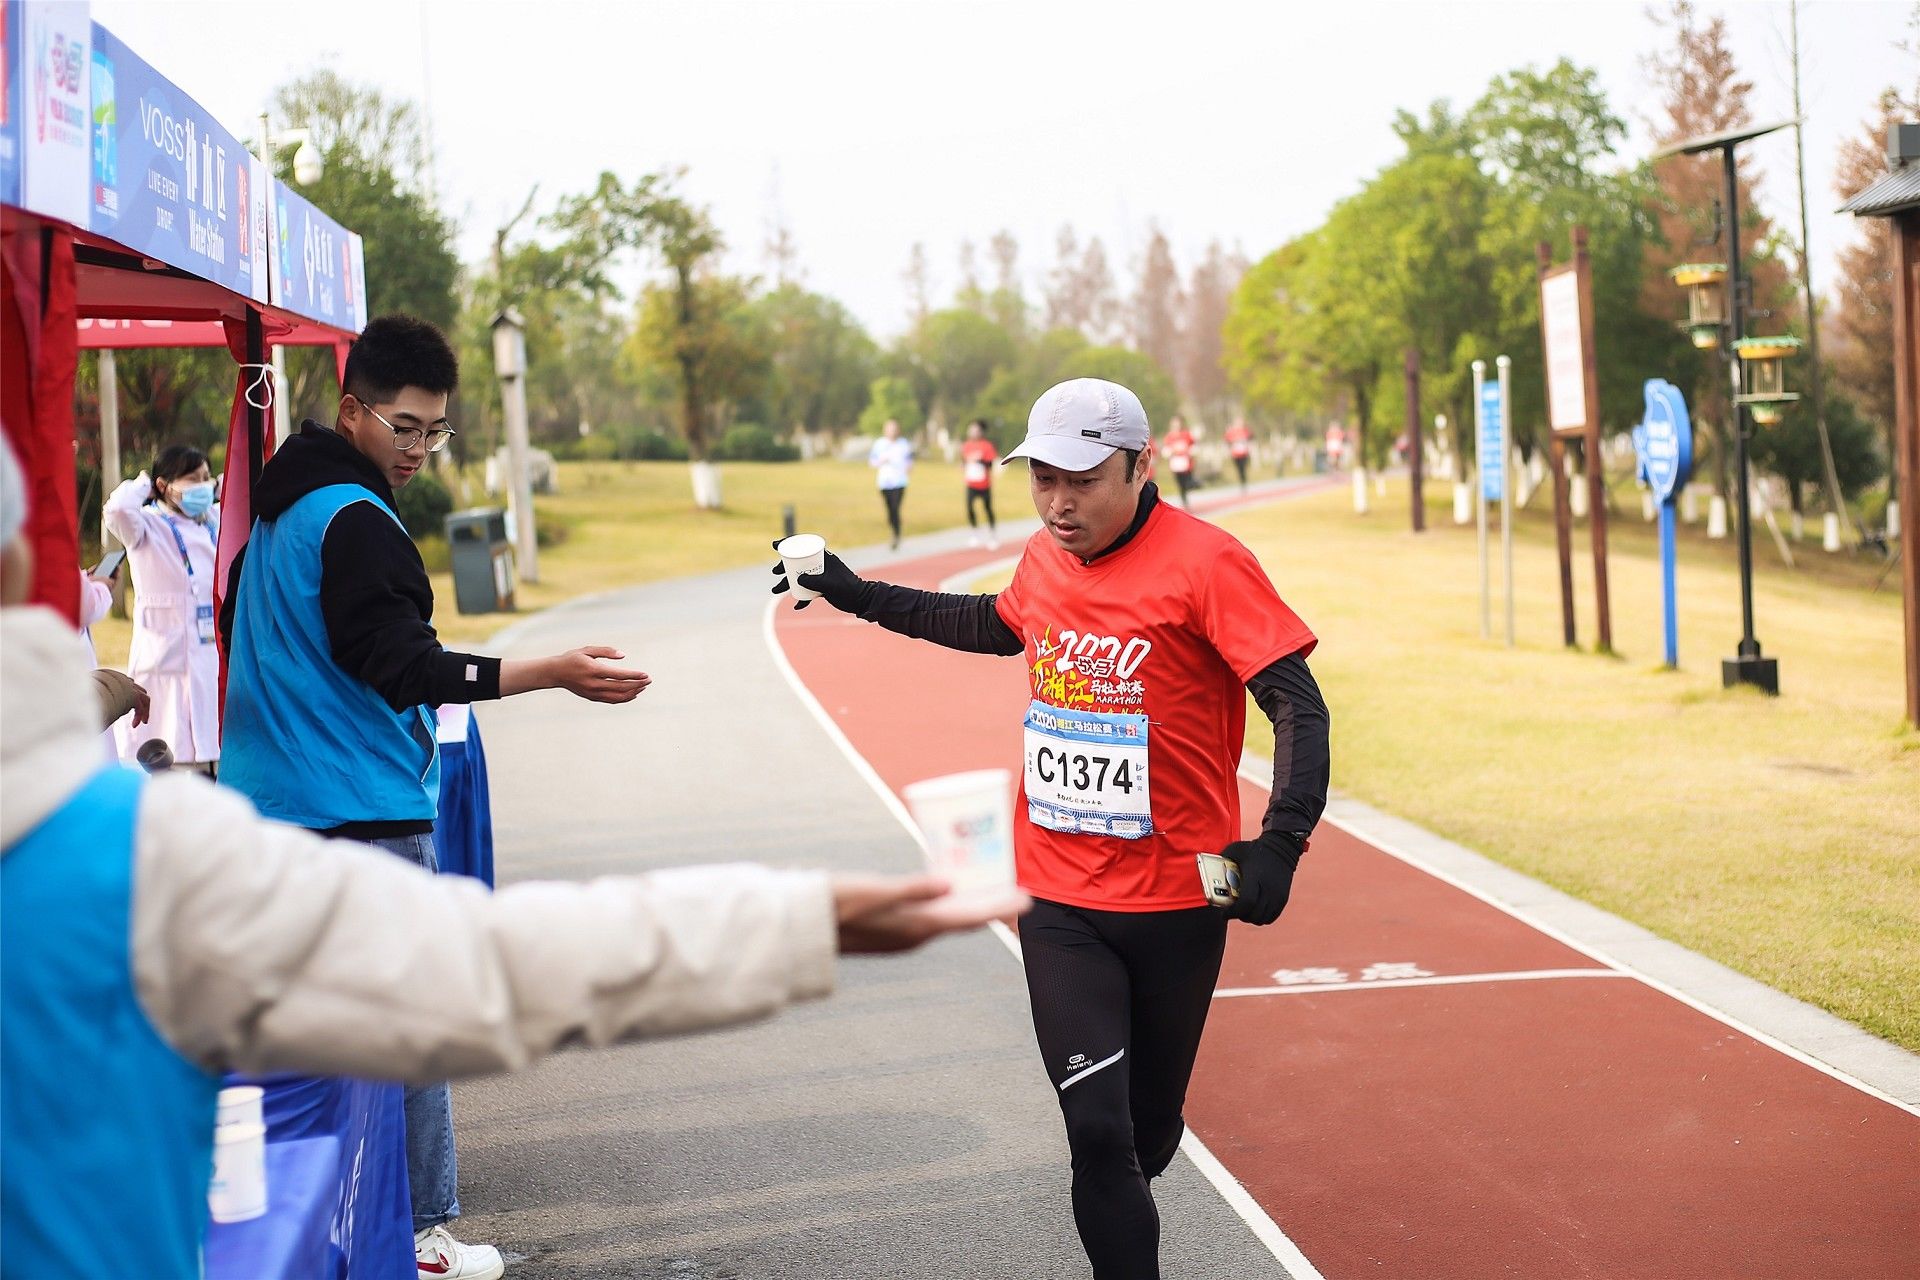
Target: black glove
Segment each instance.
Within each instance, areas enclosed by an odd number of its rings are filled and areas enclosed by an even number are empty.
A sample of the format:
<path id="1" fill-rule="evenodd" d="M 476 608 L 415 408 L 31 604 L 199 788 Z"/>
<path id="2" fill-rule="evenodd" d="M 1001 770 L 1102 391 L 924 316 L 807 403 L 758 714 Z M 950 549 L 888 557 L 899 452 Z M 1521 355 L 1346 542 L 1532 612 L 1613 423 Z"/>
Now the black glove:
<path id="1" fill-rule="evenodd" d="M 1228 916 L 1259 926 L 1271 924 L 1278 918 L 1288 903 L 1293 877 L 1306 842 L 1282 832 L 1265 831 L 1257 839 L 1231 843 L 1221 851 L 1221 856 L 1238 863 L 1239 894 L 1233 904 L 1225 909 Z"/>
<path id="2" fill-rule="evenodd" d="M 859 615 L 870 597 L 875 585 L 857 576 L 833 553 L 827 551 L 821 572 L 800 575 L 801 585 L 817 592 L 838 610 Z M 771 570 L 778 580 L 771 590 L 772 594 L 787 593 L 790 589 L 784 562 L 776 562 Z M 813 601 L 809 599 L 796 602 L 796 609 L 805 609 Z M 779 543 L 777 539 L 773 544 L 777 551 Z"/>

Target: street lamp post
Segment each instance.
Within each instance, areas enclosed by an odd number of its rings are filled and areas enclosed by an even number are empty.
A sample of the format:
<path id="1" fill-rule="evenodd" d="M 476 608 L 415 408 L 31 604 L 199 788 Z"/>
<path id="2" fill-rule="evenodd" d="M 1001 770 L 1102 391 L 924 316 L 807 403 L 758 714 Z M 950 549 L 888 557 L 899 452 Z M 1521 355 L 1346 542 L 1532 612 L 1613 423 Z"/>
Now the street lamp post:
<path id="1" fill-rule="evenodd" d="M 295 181 L 304 186 L 318 182 L 324 170 L 322 154 L 312 142 L 310 130 L 304 128 L 290 129 L 277 134 L 271 131 L 268 115 L 263 112 L 259 117 L 259 137 L 260 155 L 270 178 L 273 174 L 275 145 L 296 145 L 293 172 Z M 273 372 L 271 395 L 275 420 L 276 445 L 283 444 L 292 433 L 291 404 L 284 391 L 287 378 L 285 346 L 275 343 L 270 356 Z"/>
<path id="2" fill-rule="evenodd" d="M 538 583 L 536 526 L 529 471 L 529 435 L 525 386 L 526 363 L 524 322 L 516 310 L 508 306 L 491 321 L 496 373 L 500 380 L 509 457 L 509 510 L 513 513 L 518 574 L 524 582 Z"/>
<path id="3" fill-rule="evenodd" d="M 1727 365 L 1735 454 L 1738 550 L 1742 605 L 1742 634 L 1735 657 L 1722 660 L 1723 687 L 1749 683 L 1774 696 L 1779 692 L 1777 660 L 1764 657 L 1755 633 L 1753 612 L 1751 530 L 1747 445 L 1750 417 L 1743 395 L 1743 372 L 1737 344 L 1745 336 L 1746 278 L 1741 258 L 1736 152 L 1738 144 L 1799 123 L 1791 120 L 1758 127 L 1739 129 L 1680 142 L 1655 155 L 1655 159 L 1717 151 L 1720 155 L 1723 182 L 1722 221 L 1726 238 L 1727 263 L 1725 316 L 1729 339 L 1717 346 Z"/>

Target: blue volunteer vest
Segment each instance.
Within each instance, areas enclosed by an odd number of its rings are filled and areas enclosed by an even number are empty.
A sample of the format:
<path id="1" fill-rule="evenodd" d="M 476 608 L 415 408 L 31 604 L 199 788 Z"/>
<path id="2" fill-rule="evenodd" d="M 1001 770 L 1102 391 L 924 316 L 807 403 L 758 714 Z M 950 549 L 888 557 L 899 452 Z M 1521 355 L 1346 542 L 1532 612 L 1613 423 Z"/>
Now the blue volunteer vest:
<path id="1" fill-rule="evenodd" d="M 106 1271 L 165 1280 L 194 1280 L 200 1273 L 219 1079 L 182 1057 L 162 1039 L 140 1008 L 134 986 L 130 939 L 135 832 L 143 775 L 112 766 L 96 775 L 60 809 L 0 856 L 0 1153 L 0 1268 L 7 1277 L 94 1280 Z"/>
<path id="2" fill-rule="evenodd" d="M 369 502 L 398 524 L 398 517 L 362 486 L 343 484 L 314 489 L 273 520 L 255 520 L 240 576 L 229 666 L 220 780 L 250 798 L 264 816 L 318 831 L 354 822 L 432 820 L 436 817 L 439 769 L 434 716 L 425 706 L 395 712 L 370 686 L 342 669 L 333 659 L 321 606 L 322 548 L 331 520 L 354 502 Z"/>

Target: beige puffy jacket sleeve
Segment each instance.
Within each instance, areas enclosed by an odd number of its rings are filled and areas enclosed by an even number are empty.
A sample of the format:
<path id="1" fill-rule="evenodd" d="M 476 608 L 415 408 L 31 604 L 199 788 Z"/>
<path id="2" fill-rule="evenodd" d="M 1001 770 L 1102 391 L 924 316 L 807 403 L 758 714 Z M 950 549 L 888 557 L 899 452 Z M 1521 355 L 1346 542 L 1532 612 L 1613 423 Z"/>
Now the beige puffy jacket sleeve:
<path id="1" fill-rule="evenodd" d="M 748 866 L 703 867 L 580 883 L 526 883 L 491 892 L 466 877 L 432 875 L 382 850 L 317 836 L 259 818 L 242 799 L 192 777 L 156 777 L 144 792 L 136 853 L 132 939 L 137 996 L 157 1029 L 183 1054 L 211 1069 L 346 1074 L 418 1083 L 515 1068 L 552 1049 L 699 1029 L 752 1019 L 831 990 L 835 949 L 834 909 L 825 875 Z"/>

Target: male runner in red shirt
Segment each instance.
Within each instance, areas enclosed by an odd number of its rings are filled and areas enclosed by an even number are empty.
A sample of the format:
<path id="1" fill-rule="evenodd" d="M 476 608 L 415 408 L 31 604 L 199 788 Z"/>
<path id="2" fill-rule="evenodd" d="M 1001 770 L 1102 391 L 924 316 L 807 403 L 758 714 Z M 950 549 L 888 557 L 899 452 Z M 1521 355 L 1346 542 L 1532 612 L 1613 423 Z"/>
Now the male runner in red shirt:
<path id="1" fill-rule="evenodd" d="M 1074 1217 L 1097 1280 L 1157 1279 L 1160 1223 L 1148 1183 L 1169 1165 L 1183 1132 L 1183 1101 L 1221 963 L 1228 917 L 1270 925 L 1286 905 L 1296 864 L 1325 805 L 1329 771 L 1327 710 L 1304 660 L 1316 638 L 1279 597 L 1252 553 L 1228 533 L 1163 503 L 1151 481 L 1152 445 L 1145 413 L 1135 394 L 1112 382 L 1081 378 L 1052 387 L 1033 407 L 1026 440 L 1009 456 L 1029 459 L 1032 497 L 1044 527 L 1029 540 L 1009 587 L 996 595 L 934 593 L 861 579 L 830 553 L 822 572 L 801 578 L 837 608 L 909 636 L 972 652 L 1025 656 L 1032 698 L 1025 716 L 1025 766 L 1014 848 L 1019 882 L 1036 901 L 1019 928 L 1038 1043 L 1065 1118 L 1072 1160 Z M 1275 724 L 1274 781 L 1259 837 L 1242 841 L 1236 772 L 1243 741 L 1246 690 Z M 1239 900 L 1224 912 L 1207 904 L 1194 855 L 1217 851 L 1239 864 Z"/>
<path id="2" fill-rule="evenodd" d="M 987 528 L 987 547 L 997 549 L 998 543 L 992 491 L 992 466 L 998 459 L 997 449 L 987 435 L 987 423 L 982 419 L 976 419 L 967 426 L 966 438 L 961 447 L 966 495 L 966 516 L 971 532 L 969 546 L 981 546 L 977 530 L 976 503 L 984 506 Z"/>

